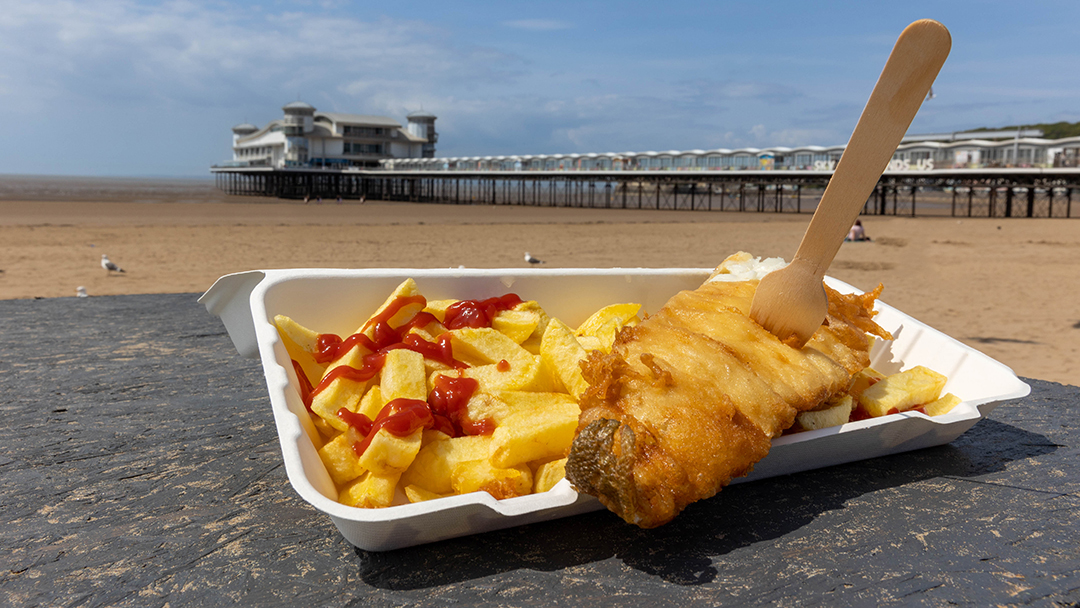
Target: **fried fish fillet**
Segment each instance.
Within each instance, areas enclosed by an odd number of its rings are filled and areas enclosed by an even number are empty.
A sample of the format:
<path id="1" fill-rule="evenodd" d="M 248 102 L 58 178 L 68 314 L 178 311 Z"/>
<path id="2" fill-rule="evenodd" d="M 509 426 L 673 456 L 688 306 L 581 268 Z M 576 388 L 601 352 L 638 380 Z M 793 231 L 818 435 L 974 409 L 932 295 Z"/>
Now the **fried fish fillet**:
<path id="1" fill-rule="evenodd" d="M 891 339 L 872 319 L 872 305 L 882 288 L 861 296 L 844 295 L 826 287 L 830 305 L 826 321 L 802 349 L 785 345 L 747 316 L 758 280 L 706 283 L 696 290 L 680 292 L 652 317 L 620 332 L 609 355 L 594 350 L 581 366 L 590 387 L 580 401 L 582 414 L 566 467 L 567 476 L 577 489 L 592 495 L 625 520 L 648 529 L 668 522 L 690 503 L 714 495 L 733 478 L 748 474 L 755 463 L 768 453 L 772 439 L 791 426 L 798 412 L 812 410 L 848 388 L 852 375 L 869 365 L 867 332 Z"/>

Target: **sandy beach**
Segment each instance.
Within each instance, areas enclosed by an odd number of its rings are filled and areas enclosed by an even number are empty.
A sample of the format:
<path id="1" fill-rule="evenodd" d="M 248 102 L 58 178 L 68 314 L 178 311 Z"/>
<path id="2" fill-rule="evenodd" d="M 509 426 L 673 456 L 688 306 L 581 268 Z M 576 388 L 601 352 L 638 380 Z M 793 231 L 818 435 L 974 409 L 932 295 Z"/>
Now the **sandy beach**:
<path id="1" fill-rule="evenodd" d="M 810 215 L 666 211 L 641 211 L 435 205 L 379 202 L 310 205 L 273 199 L 229 198 L 200 183 L 199 188 L 149 195 L 102 191 L 94 194 L 42 192 L 16 200 L 17 191 L 0 198 L 0 299 L 72 297 L 80 285 L 93 297 L 125 294 L 203 292 L 222 274 L 260 268 L 315 267 L 523 267 L 525 250 L 546 262 L 547 267 L 712 267 L 733 251 L 744 250 L 756 255 L 790 257 L 797 247 Z M 1080 224 L 1074 219 L 979 219 L 867 217 L 863 220 L 872 243 L 844 243 L 829 273 L 864 290 L 884 282 L 886 302 L 1009 365 L 1020 375 L 1071 384 L 1080 382 Z M 103 252 L 127 272 L 107 273 L 99 264 Z"/>

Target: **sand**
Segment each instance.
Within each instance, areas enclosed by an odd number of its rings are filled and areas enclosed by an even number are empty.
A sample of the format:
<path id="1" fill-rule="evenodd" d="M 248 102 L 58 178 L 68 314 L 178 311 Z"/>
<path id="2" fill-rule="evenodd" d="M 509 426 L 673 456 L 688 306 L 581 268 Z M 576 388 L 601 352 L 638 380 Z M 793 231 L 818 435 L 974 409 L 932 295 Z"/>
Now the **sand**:
<path id="1" fill-rule="evenodd" d="M 185 193 L 183 197 L 158 196 L 153 203 L 130 200 L 0 200 L 0 299 L 74 296 L 76 286 L 84 286 L 91 296 L 204 291 L 222 274 L 258 268 L 320 267 L 523 267 L 525 250 L 546 261 L 547 267 L 713 267 L 732 251 L 745 250 L 757 255 L 791 257 L 798 244 L 810 215 L 716 212 L 594 210 L 379 203 L 315 204 Z M 1011 366 L 1020 375 L 1071 384 L 1080 384 L 1080 221 L 1073 219 L 975 219 L 866 217 L 864 223 L 872 243 L 844 243 L 829 274 L 866 290 L 884 282 L 884 301 Z M 98 265 L 103 252 L 127 271 L 110 275 Z"/>

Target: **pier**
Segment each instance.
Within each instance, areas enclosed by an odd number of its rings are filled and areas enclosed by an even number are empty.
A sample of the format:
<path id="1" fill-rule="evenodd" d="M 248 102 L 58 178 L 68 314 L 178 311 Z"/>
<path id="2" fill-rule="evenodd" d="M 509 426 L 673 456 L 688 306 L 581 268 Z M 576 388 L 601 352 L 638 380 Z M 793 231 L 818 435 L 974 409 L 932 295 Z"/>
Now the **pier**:
<path id="1" fill-rule="evenodd" d="M 292 199 L 356 200 L 361 199 L 446 204 L 523 205 L 527 206 L 789 213 L 813 213 L 832 175 L 831 171 L 787 170 L 702 171 L 444 171 L 336 169 L 326 168 L 212 167 L 217 187 L 228 194 L 274 197 Z M 1073 203 L 1080 192 L 1080 168 L 985 168 L 918 171 L 886 171 L 862 210 L 865 215 L 983 217 L 1080 218 L 1080 209 Z"/>

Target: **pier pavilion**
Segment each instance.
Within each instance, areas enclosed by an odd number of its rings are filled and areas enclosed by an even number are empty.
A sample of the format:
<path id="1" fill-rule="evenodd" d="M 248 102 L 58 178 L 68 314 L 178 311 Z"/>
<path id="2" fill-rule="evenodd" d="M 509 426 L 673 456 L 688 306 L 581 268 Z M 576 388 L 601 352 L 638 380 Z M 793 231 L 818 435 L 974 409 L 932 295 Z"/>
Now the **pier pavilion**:
<path id="1" fill-rule="evenodd" d="M 379 168 L 380 162 L 411 158 L 433 158 L 438 137 L 433 114 L 421 111 L 408 114 L 406 128 L 390 117 L 317 111 L 312 105 L 300 101 L 285 104 L 283 118 L 272 121 L 261 128 L 246 122 L 233 127 L 232 158 L 219 167 L 244 168 L 291 168 L 360 167 Z"/>

